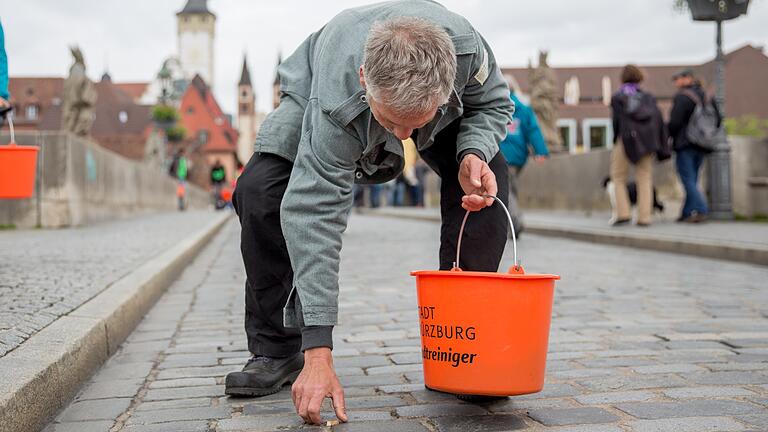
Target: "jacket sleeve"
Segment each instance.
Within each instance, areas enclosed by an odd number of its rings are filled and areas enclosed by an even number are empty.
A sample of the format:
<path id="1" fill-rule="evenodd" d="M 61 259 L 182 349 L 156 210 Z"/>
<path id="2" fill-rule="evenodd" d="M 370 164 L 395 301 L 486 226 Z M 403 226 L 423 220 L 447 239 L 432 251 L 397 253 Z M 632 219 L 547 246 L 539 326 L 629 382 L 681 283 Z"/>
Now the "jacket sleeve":
<path id="1" fill-rule="evenodd" d="M 490 161 L 499 151 L 499 143 L 506 137 L 506 127 L 509 122 L 514 111 L 514 105 L 509 96 L 509 90 L 489 46 L 481 37 L 477 35 L 479 50 L 472 68 L 469 79 L 462 98 L 464 112 L 457 139 L 457 158 L 472 148 L 478 150 L 484 155 L 486 161 Z"/>
<path id="2" fill-rule="evenodd" d="M 611 99 L 612 122 L 613 134 L 613 143 L 615 144 L 620 136 L 621 127 L 620 120 L 621 105 L 617 95 L 613 95 Z"/>
<path id="3" fill-rule="evenodd" d="M 535 114 L 532 109 L 527 109 L 527 124 L 525 130 L 527 143 L 533 147 L 534 154 L 538 156 L 548 156 L 549 152 L 541 131 Z"/>
<path id="4" fill-rule="evenodd" d="M 678 133 L 682 130 L 690 118 L 695 108 L 695 102 L 689 97 L 682 93 L 678 93 L 674 98 L 668 126 L 669 135 L 673 137 L 677 137 Z"/>
<path id="5" fill-rule="evenodd" d="M 294 274 L 293 287 L 300 300 L 304 326 L 327 326 L 336 324 L 338 305 L 338 275 L 342 237 L 352 205 L 355 163 L 362 153 L 361 142 L 346 129 L 334 123 L 322 109 L 316 99 L 310 99 L 302 126 L 302 133 L 294 165 L 281 206 L 281 224 Z"/>
<path id="6" fill-rule="evenodd" d="M 668 154 L 671 150 L 670 141 L 668 131 L 666 127 L 664 127 L 664 121 L 662 113 L 660 109 L 657 104 L 656 109 L 656 120 L 658 127 L 660 149 L 662 152 L 662 154 Z"/>
<path id="7" fill-rule="evenodd" d="M 9 84 L 8 65 L 7 56 L 5 48 L 4 39 L 4 34 L 2 24 L 0 21 L 0 96 L 4 99 L 9 99 L 8 84 Z"/>

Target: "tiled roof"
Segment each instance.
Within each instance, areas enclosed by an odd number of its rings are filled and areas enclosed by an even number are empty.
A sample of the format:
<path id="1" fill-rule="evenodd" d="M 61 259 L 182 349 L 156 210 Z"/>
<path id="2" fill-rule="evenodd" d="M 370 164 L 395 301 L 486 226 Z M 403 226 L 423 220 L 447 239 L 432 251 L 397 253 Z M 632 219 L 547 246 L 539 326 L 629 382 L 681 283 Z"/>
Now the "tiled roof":
<path id="1" fill-rule="evenodd" d="M 238 133 L 232 126 L 229 120 L 220 108 L 208 86 L 200 76 L 196 75 L 182 98 L 181 107 L 182 124 L 188 133 L 188 137 L 194 139 L 202 129 L 207 131 L 208 139 L 202 148 L 202 152 L 236 152 L 237 146 Z"/>
<path id="2" fill-rule="evenodd" d="M 152 126 L 151 115 L 151 107 L 135 103 L 133 97 L 122 89 L 122 86 L 112 83 L 107 74 L 102 81 L 95 83 L 97 98 L 94 109 L 95 117 L 91 131 L 92 137 L 102 146 L 129 158 L 138 159 L 143 158 L 146 139 Z M 9 81 L 9 87 L 12 93 L 11 101 L 19 107 L 20 112 L 16 116 L 19 129 L 36 130 L 59 130 L 61 127 L 64 78 L 44 78 L 12 77 Z M 31 103 L 39 106 L 38 120 L 30 121 L 23 117 L 25 107 Z"/>
<path id="3" fill-rule="evenodd" d="M 14 114 L 15 123 L 21 129 L 38 129 L 43 122 L 57 124 L 57 118 L 55 118 L 45 121 L 46 116 L 52 107 L 60 106 L 62 102 L 63 87 L 64 79 L 53 77 L 11 77 L 9 81 L 10 103 L 19 111 Z M 36 105 L 38 108 L 38 115 L 37 119 L 31 120 L 26 118 L 26 107 L 30 105 Z M 57 125 L 54 129 L 59 129 Z"/>
<path id="4" fill-rule="evenodd" d="M 134 101 L 138 103 L 141 98 L 145 92 L 150 83 L 146 82 L 135 82 L 131 83 L 127 82 L 125 83 L 114 83 L 118 88 L 126 93 L 131 96 Z"/>

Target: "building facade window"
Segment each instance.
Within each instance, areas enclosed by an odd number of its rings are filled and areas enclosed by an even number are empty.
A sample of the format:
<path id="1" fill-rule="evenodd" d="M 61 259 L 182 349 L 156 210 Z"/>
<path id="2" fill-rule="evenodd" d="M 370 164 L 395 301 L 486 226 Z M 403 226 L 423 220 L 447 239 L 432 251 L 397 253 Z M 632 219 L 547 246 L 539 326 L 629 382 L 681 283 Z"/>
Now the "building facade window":
<path id="1" fill-rule="evenodd" d="M 209 133 L 206 129 L 202 129 L 198 131 L 198 143 L 202 145 L 207 144 L 209 137 Z"/>
<path id="2" fill-rule="evenodd" d="M 575 106 L 579 104 L 581 96 L 580 85 L 578 78 L 573 76 L 566 81 L 564 89 L 564 104 L 572 106 Z"/>
<path id="3" fill-rule="evenodd" d="M 26 107 L 25 115 L 26 119 L 31 120 L 37 120 L 38 118 L 39 112 L 39 108 L 36 104 L 31 104 Z"/>
<path id="4" fill-rule="evenodd" d="M 569 153 L 578 153 L 577 142 L 577 123 L 575 119 L 557 119 L 557 126 L 564 146 L 568 147 Z"/>
<path id="5" fill-rule="evenodd" d="M 610 106 L 610 103 L 612 95 L 612 87 L 611 78 L 608 76 L 603 76 L 601 84 L 602 89 L 602 103 L 606 106 Z"/>
<path id="6" fill-rule="evenodd" d="M 597 149 L 611 149 L 613 146 L 613 133 L 611 120 L 607 118 L 589 118 L 582 121 L 582 138 L 584 151 L 589 151 Z"/>

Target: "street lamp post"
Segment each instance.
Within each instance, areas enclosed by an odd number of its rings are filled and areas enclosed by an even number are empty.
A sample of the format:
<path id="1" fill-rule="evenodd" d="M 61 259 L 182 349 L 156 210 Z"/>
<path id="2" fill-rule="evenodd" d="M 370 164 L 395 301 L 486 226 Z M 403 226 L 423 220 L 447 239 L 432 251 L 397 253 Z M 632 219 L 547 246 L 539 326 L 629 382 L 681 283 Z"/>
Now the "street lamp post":
<path id="1" fill-rule="evenodd" d="M 694 21 L 714 21 L 716 25 L 716 49 L 715 70 L 716 100 L 721 114 L 725 119 L 725 59 L 722 47 L 722 27 L 724 21 L 734 19 L 747 13 L 749 0 L 686 0 L 691 12 Z M 708 178 L 710 209 L 710 217 L 714 219 L 733 219 L 731 191 L 730 147 L 724 127 L 719 140 L 708 159 Z"/>
<path id="2" fill-rule="evenodd" d="M 160 82 L 161 88 L 160 104 L 164 106 L 168 105 L 168 98 L 170 91 L 170 87 L 172 83 L 172 76 L 167 66 L 166 62 L 164 62 L 158 74 L 158 78 Z M 165 170 L 167 162 L 167 134 L 168 128 L 172 125 L 168 124 L 161 128 L 164 130 L 163 137 L 161 142 L 162 146 L 161 150 L 160 161 L 162 169 Z"/>

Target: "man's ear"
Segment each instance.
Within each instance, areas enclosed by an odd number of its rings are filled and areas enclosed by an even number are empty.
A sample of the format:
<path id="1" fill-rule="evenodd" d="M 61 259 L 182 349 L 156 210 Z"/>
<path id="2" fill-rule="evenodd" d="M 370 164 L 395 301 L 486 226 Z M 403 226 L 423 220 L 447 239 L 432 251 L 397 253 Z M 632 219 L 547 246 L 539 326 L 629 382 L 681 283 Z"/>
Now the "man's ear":
<path id="1" fill-rule="evenodd" d="M 363 89 L 366 89 L 366 85 L 364 75 L 364 68 L 362 64 L 359 69 L 359 81 Z"/>

